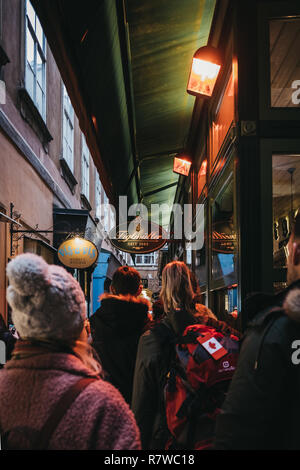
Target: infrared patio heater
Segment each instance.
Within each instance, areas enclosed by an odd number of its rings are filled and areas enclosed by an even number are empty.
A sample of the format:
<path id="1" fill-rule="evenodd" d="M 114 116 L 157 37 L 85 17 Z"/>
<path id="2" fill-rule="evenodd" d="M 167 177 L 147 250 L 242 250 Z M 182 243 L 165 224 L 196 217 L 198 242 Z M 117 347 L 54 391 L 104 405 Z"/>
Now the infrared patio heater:
<path id="1" fill-rule="evenodd" d="M 184 176 L 188 176 L 191 166 L 192 162 L 190 158 L 190 157 L 185 154 L 177 154 L 174 158 L 173 168 L 173 172 Z"/>
<path id="2" fill-rule="evenodd" d="M 187 93 L 188 93 L 194 96 L 199 96 L 205 98 L 211 97 L 221 68 L 222 62 L 219 50 L 211 46 L 205 46 L 198 49 L 195 53 L 193 57 L 187 88 Z"/>
<path id="3" fill-rule="evenodd" d="M 222 64 L 221 56 L 218 49 L 208 45 L 198 49 L 193 56 L 193 58 L 187 86 L 187 93 L 197 97 L 208 98 L 212 96 L 213 92 Z M 174 157 L 173 172 L 174 172 L 187 177 L 189 174 L 192 162 L 190 156 L 183 154 L 178 154 Z"/>

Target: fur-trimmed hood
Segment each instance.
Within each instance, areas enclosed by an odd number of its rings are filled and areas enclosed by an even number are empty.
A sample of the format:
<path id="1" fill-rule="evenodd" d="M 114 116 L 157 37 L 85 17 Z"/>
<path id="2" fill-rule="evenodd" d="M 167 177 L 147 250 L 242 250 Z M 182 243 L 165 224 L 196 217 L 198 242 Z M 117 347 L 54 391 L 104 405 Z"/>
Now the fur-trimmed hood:
<path id="1" fill-rule="evenodd" d="M 288 292 L 285 298 L 283 305 L 283 307 L 288 317 L 292 320 L 300 323 L 300 288 L 298 287 L 299 288 L 294 288 Z"/>
<path id="2" fill-rule="evenodd" d="M 125 296 L 121 296 L 109 294 L 104 294 L 101 298 L 101 306 L 90 319 L 93 345 L 97 352 L 107 379 L 120 390 L 126 401 L 130 404 L 131 402 L 133 378 L 138 344 L 141 335 L 149 328 L 148 307 L 148 301 L 141 297 Z"/>
<path id="3" fill-rule="evenodd" d="M 106 299 L 115 299 L 124 301 L 129 302 L 146 305 L 149 310 L 150 306 L 150 303 L 146 298 L 141 296 L 137 297 L 130 294 L 124 295 L 118 295 L 107 293 L 105 293 L 100 296 L 100 300 L 102 301 Z"/>
<path id="4" fill-rule="evenodd" d="M 99 322 L 104 323 L 106 327 L 113 329 L 119 335 L 124 336 L 138 332 L 142 332 L 149 320 L 148 313 L 150 305 L 148 300 L 142 297 L 137 297 L 130 295 L 123 295 L 103 294 L 101 297 L 101 307 L 95 312 L 94 319 L 97 323 Z"/>

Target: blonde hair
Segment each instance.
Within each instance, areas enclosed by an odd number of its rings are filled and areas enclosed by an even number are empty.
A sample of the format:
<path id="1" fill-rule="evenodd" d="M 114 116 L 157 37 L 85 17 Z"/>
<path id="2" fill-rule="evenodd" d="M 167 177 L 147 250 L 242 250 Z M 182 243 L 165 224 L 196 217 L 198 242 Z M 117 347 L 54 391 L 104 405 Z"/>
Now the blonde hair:
<path id="1" fill-rule="evenodd" d="M 181 308 L 192 314 L 194 310 L 192 306 L 194 294 L 192 287 L 188 268 L 184 262 L 174 261 L 165 266 L 162 273 L 162 287 L 160 295 L 164 308 L 165 313 L 167 314 L 179 308 Z"/>
<path id="2" fill-rule="evenodd" d="M 92 346 L 87 343 L 83 341 L 77 340 L 70 346 L 75 356 L 79 358 L 86 367 L 100 375 L 102 372 L 102 368 L 98 357 L 96 352 Z"/>

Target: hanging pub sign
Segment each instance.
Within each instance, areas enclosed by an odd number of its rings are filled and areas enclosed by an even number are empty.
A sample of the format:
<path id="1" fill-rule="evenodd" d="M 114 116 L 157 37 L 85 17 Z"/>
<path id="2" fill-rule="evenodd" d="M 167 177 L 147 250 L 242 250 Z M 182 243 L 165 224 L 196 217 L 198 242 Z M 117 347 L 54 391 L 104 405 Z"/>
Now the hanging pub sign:
<path id="1" fill-rule="evenodd" d="M 118 249 L 125 252 L 136 254 L 141 254 L 150 253 L 163 247 L 167 241 L 167 233 L 161 226 L 153 222 L 150 222 L 138 217 L 136 219 L 127 225 L 127 223 L 121 224 L 111 231 L 109 235 L 111 243 Z"/>
<path id="2" fill-rule="evenodd" d="M 234 253 L 236 244 L 236 234 L 232 230 L 229 223 L 220 222 L 213 224 L 213 232 L 212 237 L 213 247 L 213 251 L 220 253 L 228 254 L 230 253 Z"/>
<path id="3" fill-rule="evenodd" d="M 93 243 L 86 239 L 79 237 L 75 237 L 65 241 L 59 246 L 58 251 L 58 257 L 60 262 L 65 266 L 76 269 L 86 269 L 92 266 L 97 260 L 99 254 L 97 248 Z"/>

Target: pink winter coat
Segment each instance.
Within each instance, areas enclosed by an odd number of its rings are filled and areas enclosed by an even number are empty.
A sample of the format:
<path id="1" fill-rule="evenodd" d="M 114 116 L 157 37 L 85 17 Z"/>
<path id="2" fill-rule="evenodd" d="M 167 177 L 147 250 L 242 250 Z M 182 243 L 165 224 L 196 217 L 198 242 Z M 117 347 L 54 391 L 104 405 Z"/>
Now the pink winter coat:
<path id="1" fill-rule="evenodd" d="M 85 367 L 81 360 L 71 354 L 50 352 L 46 354 L 18 360 L 10 360 L 0 372 L 0 427 L 3 434 L 12 429 L 19 428 L 26 435 L 32 434 L 33 438 L 42 427 L 61 395 L 72 385 L 82 377 L 92 377 L 97 375 Z M 89 384 L 75 400 L 67 411 L 50 439 L 48 449 L 57 450 L 80 450 L 91 449 L 114 450 L 140 450 L 140 435 L 133 414 L 119 392 L 110 384 L 101 380 Z"/>

